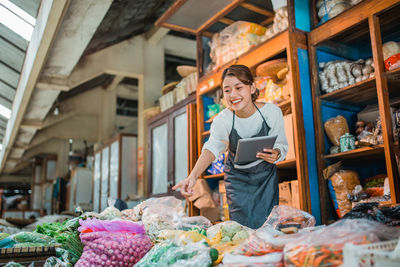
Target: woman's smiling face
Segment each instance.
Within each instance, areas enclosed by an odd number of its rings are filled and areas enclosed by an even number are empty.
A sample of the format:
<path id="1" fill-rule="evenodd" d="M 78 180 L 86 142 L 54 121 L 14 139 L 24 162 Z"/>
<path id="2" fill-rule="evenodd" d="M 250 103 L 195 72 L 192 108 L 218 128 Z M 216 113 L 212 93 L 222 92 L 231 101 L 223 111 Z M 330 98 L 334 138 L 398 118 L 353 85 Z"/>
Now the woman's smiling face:
<path id="1" fill-rule="evenodd" d="M 234 76 L 226 76 L 223 82 L 223 92 L 224 98 L 226 102 L 233 111 L 237 112 L 243 111 L 248 108 L 253 106 L 252 101 L 252 95 L 256 90 L 254 86 L 244 84 L 244 83 Z"/>

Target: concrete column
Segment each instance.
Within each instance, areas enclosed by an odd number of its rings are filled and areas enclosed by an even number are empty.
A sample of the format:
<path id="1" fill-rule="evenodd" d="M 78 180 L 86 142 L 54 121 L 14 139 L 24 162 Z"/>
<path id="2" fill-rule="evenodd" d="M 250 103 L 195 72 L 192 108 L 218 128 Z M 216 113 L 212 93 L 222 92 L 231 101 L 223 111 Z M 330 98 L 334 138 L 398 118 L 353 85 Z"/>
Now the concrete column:
<path id="1" fill-rule="evenodd" d="M 143 195 L 147 194 L 147 183 L 150 178 L 147 175 L 146 169 L 147 153 L 148 148 L 147 143 L 148 138 L 147 133 L 147 122 L 144 117 L 143 113 L 145 109 L 156 105 L 155 103 L 161 95 L 161 89 L 164 84 L 164 79 L 165 75 L 164 70 L 164 47 L 162 43 L 156 43 L 145 41 L 143 51 L 144 51 L 143 56 L 144 71 L 143 75 L 139 80 L 139 85 L 138 92 L 139 90 L 138 105 L 138 194 Z"/>
<path id="2" fill-rule="evenodd" d="M 112 138 L 115 132 L 116 122 L 116 90 L 109 91 L 103 90 L 101 92 L 102 97 L 101 98 L 100 116 L 99 119 L 100 123 L 99 124 L 99 141 L 105 143 L 111 138 Z"/>

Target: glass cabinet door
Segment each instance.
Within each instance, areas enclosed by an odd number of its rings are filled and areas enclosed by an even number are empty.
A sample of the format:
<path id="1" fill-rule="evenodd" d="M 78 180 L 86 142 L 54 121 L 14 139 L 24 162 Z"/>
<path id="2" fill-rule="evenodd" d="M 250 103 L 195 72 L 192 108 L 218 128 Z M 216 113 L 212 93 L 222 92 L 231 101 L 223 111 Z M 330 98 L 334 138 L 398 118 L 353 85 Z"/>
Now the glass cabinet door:
<path id="1" fill-rule="evenodd" d="M 164 194 L 168 192 L 168 130 L 167 123 L 166 123 L 154 128 L 152 131 L 152 165 L 152 194 Z"/>
<path id="2" fill-rule="evenodd" d="M 174 118 L 174 163 L 175 161 L 174 167 L 175 171 L 174 172 L 175 184 L 183 180 L 187 177 L 188 173 L 188 147 L 187 124 L 187 112 L 179 115 Z"/>
<path id="3" fill-rule="evenodd" d="M 100 193 L 101 165 L 101 154 L 100 152 L 95 154 L 94 167 L 94 174 L 93 193 L 93 208 L 95 212 L 100 212 L 99 210 L 100 206 L 99 203 L 100 197 Z"/>
<path id="4" fill-rule="evenodd" d="M 107 147 L 102 150 L 102 160 L 101 169 L 102 167 L 101 176 L 101 211 L 108 207 L 108 203 L 109 183 L 109 147 Z"/>
<path id="5" fill-rule="evenodd" d="M 110 194 L 110 198 L 116 200 L 119 196 L 118 197 L 119 183 L 118 175 L 119 173 L 119 143 L 120 142 L 116 141 L 111 144 L 110 157 L 110 165 L 109 169 L 110 175 L 110 186 L 109 190 Z"/>

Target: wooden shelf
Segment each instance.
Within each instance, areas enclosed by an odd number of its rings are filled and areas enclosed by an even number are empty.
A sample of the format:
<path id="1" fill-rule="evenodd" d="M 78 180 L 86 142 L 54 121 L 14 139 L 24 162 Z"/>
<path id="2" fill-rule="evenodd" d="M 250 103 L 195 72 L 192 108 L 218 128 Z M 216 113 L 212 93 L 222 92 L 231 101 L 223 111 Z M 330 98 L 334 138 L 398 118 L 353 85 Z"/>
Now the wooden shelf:
<path id="1" fill-rule="evenodd" d="M 334 154 L 325 155 L 324 158 L 327 159 L 354 159 L 370 157 L 374 157 L 378 155 L 383 155 L 384 150 L 384 146 L 382 145 L 376 145 L 378 146 L 370 147 L 364 147 L 345 152 L 342 152 Z"/>
<path id="2" fill-rule="evenodd" d="M 205 175 L 204 178 L 205 179 L 217 179 L 224 178 L 224 173 L 220 173 L 222 174 L 209 175 Z"/>
<path id="3" fill-rule="evenodd" d="M 392 205 L 392 201 L 390 199 L 389 201 L 385 201 L 379 202 L 379 205 L 382 206 L 388 206 Z"/>
<path id="4" fill-rule="evenodd" d="M 345 104 L 352 104 L 363 105 L 377 102 L 377 94 L 375 77 L 373 77 L 360 82 L 343 88 L 330 93 L 325 94 L 320 96 L 320 99 L 323 100 Z"/>
<path id="5" fill-rule="evenodd" d="M 314 46 L 319 44 L 334 37 L 347 30 L 355 26 L 368 19 L 368 17 L 387 9 L 394 5 L 396 1 L 392 0 L 388 1 L 365 0 L 362 2 L 352 7 L 335 17 L 331 19 L 319 26 L 312 30 L 309 34 L 309 45 Z M 353 38 L 356 38 L 357 32 L 353 32 Z"/>
<path id="6" fill-rule="evenodd" d="M 278 169 L 291 169 L 296 168 L 296 159 L 292 159 L 288 160 L 285 160 L 277 163 L 276 165 Z"/>
<path id="7" fill-rule="evenodd" d="M 290 114 L 291 112 L 291 100 L 290 98 L 286 100 L 285 100 L 277 105 L 279 106 L 277 107 L 280 107 L 284 116 Z"/>
<path id="8" fill-rule="evenodd" d="M 400 68 L 395 69 L 390 71 L 386 71 L 385 74 L 388 80 L 390 81 L 399 82 L 400 84 Z"/>
<path id="9" fill-rule="evenodd" d="M 304 44 L 306 50 L 305 42 L 306 42 L 305 36 L 301 33 L 297 32 L 290 32 L 287 30 L 280 33 L 274 37 L 259 45 L 245 53 L 238 58 L 230 61 L 226 63 L 222 66 L 216 71 L 207 74 L 200 78 L 199 79 L 197 90 L 200 95 L 206 94 L 214 89 L 219 85 L 219 81 L 223 71 L 225 68 L 233 64 L 242 64 L 252 68 L 261 63 L 285 51 L 286 49 L 286 44 L 288 44 L 289 34 L 294 35 L 296 40 L 297 40 L 298 44 Z"/>

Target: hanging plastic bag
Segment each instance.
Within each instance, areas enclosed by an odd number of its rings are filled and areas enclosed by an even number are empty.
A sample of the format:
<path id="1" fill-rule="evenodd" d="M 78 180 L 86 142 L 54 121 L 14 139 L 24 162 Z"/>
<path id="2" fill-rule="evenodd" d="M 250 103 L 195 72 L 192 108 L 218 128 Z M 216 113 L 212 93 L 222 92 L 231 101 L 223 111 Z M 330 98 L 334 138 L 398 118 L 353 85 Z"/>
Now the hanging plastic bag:
<path id="1" fill-rule="evenodd" d="M 87 266 L 91 265 L 100 266 L 133 266 L 149 251 L 152 246 L 151 241 L 147 235 L 143 234 L 145 231 L 143 225 L 132 222 L 121 223 L 121 221 L 105 221 L 101 224 L 97 219 L 92 220 L 80 221 L 81 225 L 80 230 L 82 231 L 80 236 L 83 244 L 85 245 L 83 253 L 80 259 L 75 266 Z M 116 226 L 112 227 L 109 225 L 114 222 Z"/>
<path id="2" fill-rule="evenodd" d="M 308 213 L 303 211 L 289 206 L 283 205 L 274 206 L 270 214 L 265 222 L 262 226 L 270 225 L 277 230 L 281 230 L 288 227 L 295 227 L 299 229 L 310 227 L 314 226 L 316 222 L 314 217 Z"/>
<path id="3" fill-rule="evenodd" d="M 291 243 L 287 244 L 284 249 L 284 256 L 285 266 L 322 266 L 326 267 L 339 266 L 343 264 L 343 248 L 346 243 L 352 243 L 358 245 L 366 244 L 396 239 L 400 236 L 400 229 L 383 225 L 379 223 L 362 219 L 356 219 L 352 220 L 341 220 L 319 231 L 307 234 Z"/>

